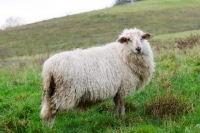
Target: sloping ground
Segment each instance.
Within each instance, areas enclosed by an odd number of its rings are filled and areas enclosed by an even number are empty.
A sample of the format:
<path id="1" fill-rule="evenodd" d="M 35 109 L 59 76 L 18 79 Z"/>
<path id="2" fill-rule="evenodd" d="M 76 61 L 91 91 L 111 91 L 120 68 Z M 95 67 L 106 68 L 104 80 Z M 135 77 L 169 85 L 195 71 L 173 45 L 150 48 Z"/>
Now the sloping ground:
<path id="1" fill-rule="evenodd" d="M 0 132 L 11 133 L 15 132 L 46 133 L 60 133 L 65 132 L 69 133 L 80 132 L 86 133 L 95 132 L 122 132 L 145 133 L 198 133 L 200 130 L 200 119 L 199 115 L 200 111 L 200 49 L 199 10 L 200 0 L 194 0 L 189 1 L 185 0 L 167 0 L 163 1 L 159 0 L 147 0 L 126 6 L 118 6 L 113 8 L 60 18 L 15 28 L 9 29 L 5 31 L 0 31 L 1 61 L 4 65 L 0 69 Z M 42 92 L 41 65 L 44 59 L 55 52 L 80 47 L 88 47 L 96 45 L 101 45 L 107 42 L 116 40 L 117 36 L 125 27 L 130 28 L 135 26 L 154 34 L 154 38 L 150 41 L 155 55 L 156 69 L 150 84 L 144 90 L 126 98 L 126 117 L 113 118 L 113 101 L 111 100 L 99 104 L 86 111 L 61 113 L 58 114 L 54 125 L 52 129 L 47 128 L 41 124 L 41 120 L 39 116 Z"/>
<path id="2" fill-rule="evenodd" d="M 125 28 L 131 28 L 136 27 L 154 34 L 154 36 L 185 31 L 192 30 L 200 29 L 200 5 L 200 1 L 195 0 L 189 1 L 180 1 L 182 0 L 175 1 L 169 0 L 163 1 L 155 0 L 151 1 L 149 0 L 127 5 L 114 7 L 103 10 L 90 12 L 77 15 L 69 16 L 64 17 L 36 23 L 19 27 L 9 29 L 4 31 L 0 31 L 0 57 L 4 59 L 15 56 L 28 56 L 37 54 L 41 54 L 72 49 L 75 48 L 84 48 L 95 45 L 101 45 L 108 42 L 115 41 L 120 32 Z"/>
<path id="3" fill-rule="evenodd" d="M 30 64 L 25 65 L 20 60 L 16 61 L 19 65 L 5 67 L 0 69 L 0 103 L 0 132 L 53 132 L 59 132 L 57 133 L 66 132 L 72 133 L 77 132 L 126 132 L 150 133 L 159 132 L 157 133 L 193 132 L 198 133 L 200 129 L 199 125 L 200 118 L 198 115 L 200 111 L 200 82 L 200 39 L 199 35 L 191 35 L 190 32 L 185 32 L 181 33 L 172 34 L 160 36 L 156 39 L 151 41 L 155 57 L 156 69 L 151 82 L 145 89 L 140 92 L 126 98 L 126 117 L 113 118 L 113 109 L 114 105 L 112 100 L 101 103 L 85 111 L 75 112 L 70 111 L 66 113 L 59 113 L 57 116 L 54 127 L 50 129 L 41 124 L 41 120 L 39 116 L 42 90 L 41 67 L 38 63 L 33 61 L 31 63 L 29 58 L 25 58 Z M 186 46 L 184 42 L 184 48 L 178 48 L 177 46 L 179 41 L 185 42 L 190 45 Z"/>

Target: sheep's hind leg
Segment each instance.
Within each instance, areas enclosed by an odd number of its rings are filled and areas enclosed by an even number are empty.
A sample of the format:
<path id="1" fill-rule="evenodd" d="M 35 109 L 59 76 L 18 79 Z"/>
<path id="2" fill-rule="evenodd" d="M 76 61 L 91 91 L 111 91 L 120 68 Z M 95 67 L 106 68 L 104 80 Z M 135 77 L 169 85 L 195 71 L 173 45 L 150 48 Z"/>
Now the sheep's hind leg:
<path id="1" fill-rule="evenodd" d="M 49 119 L 48 118 L 48 123 L 47 123 L 50 128 L 52 128 L 53 124 L 55 120 L 57 111 L 56 106 L 57 105 L 52 104 L 50 107 L 50 114 L 51 112 Z"/>
<path id="2" fill-rule="evenodd" d="M 42 105 L 41 115 L 42 119 L 42 123 L 45 124 L 46 124 L 50 127 L 52 127 L 53 123 L 54 123 L 57 111 L 55 107 L 55 104 L 49 103 L 48 104 L 45 100 Z"/>
<path id="3" fill-rule="evenodd" d="M 116 96 L 114 98 L 115 107 L 115 111 L 114 116 L 117 117 L 119 116 L 119 109 L 120 103 L 118 94 L 116 94 Z"/>

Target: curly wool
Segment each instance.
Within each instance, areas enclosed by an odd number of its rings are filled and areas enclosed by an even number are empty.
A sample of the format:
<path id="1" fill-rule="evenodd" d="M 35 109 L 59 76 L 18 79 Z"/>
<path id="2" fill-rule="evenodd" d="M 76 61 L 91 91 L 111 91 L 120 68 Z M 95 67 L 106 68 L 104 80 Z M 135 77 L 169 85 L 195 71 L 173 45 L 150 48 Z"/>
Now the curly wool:
<path id="1" fill-rule="evenodd" d="M 46 60 L 43 66 L 43 70 L 42 74 L 43 78 L 43 101 L 42 105 L 41 116 L 45 122 L 49 122 L 50 126 L 54 121 L 49 119 L 53 118 L 58 110 L 63 110 L 67 111 L 77 107 L 81 108 L 85 108 L 93 104 L 107 99 L 114 98 L 117 94 L 123 98 L 137 90 L 139 90 L 149 83 L 154 69 L 153 54 L 148 41 L 144 40 L 142 43 L 145 45 L 143 54 L 138 54 L 134 53 L 128 43 L 127 44 L 123 44 L 119 42 L 115 42 L 102 46 L 98 47 L 94 47 L 83 50 L 79 49 L 72 51 L 68 51 L 56 54 Z M 126 28 L 119 37 L 126 36 L 129 34 L 136 33 L 138 32 L 142 34 L 143 32 L 137 29 L 133 29 L 127 30 Z"/>

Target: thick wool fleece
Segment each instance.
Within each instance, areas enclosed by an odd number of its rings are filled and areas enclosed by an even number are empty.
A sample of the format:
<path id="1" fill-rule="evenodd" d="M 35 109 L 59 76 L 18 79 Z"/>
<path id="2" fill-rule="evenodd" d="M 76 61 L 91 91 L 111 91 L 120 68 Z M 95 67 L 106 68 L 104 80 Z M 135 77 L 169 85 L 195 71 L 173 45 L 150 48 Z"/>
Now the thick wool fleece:
<path id="1" fill-rule="evenodd" d="M 56 114 L 58 110 L 67 110 L 78 107 L 80 108 L 84 108 L 98 102 L 108 99 L 113 98 L 118 95 L 123 98 L 137 90 L 139 90 L 149 83 L 154 69 L 153 54 L 149 44 L 147 40 L 141 40 L 141 36 L 144 32 L 140 30 L 136 29 L 132 29 L 128 30 L 126 28 L 118 38 L 124 37 L 128 37 L 130 41 L 124 43 L 118 42 L 114 42 L 103 46 L 90 48 L 84 50 L 80 49 L 59 53 L 54 55 L 44 62 L 42 75 L 43 77 L 43 101 L 42 105 L 41 116 L 46 123 L 52 124 Z M 138 40 L 141 41 L 140 44 L 142 48 L 142 54 L 135 53 L 133 49 L 138 45 Z"/>

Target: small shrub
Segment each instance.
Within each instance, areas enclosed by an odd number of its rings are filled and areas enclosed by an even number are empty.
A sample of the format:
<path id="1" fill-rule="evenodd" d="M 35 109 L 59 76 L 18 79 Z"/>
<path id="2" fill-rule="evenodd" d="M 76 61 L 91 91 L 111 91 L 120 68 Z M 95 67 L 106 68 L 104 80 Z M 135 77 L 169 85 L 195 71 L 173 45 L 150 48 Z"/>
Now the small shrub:
<path id="1" fill-rule="evenodd" d="M 176 39 L 175 42 L 177 43 L 177 47 L 181 49 L 186 48 L 186 47 L 191 48 L 197 44 L 198 43 L 200 43 L 199 41 L 200 39 L 199 40 L 200 36 L 200 35 L 196 34 L 198 35 L 195 35 L 191 34 L 190 36 L 185 38 L 186 39 L 180 38 Z"/>
<path id="2" fill-rule="evenodd" d="M 145 108 L 145 113 L 146 113 L 153 116 L 153 117 L 160 118 L 176 118 L 180 117 L 185 114 L 190 112 L 192 109 L 192 104 L 190 102 L 186 102 L 181 99 L 182 98 L 177 98 L 176 96 L 172 95 L 169 95 L 165 96 L 159 97 L 154 100 L 147 103 L 144 108 Z"/>

